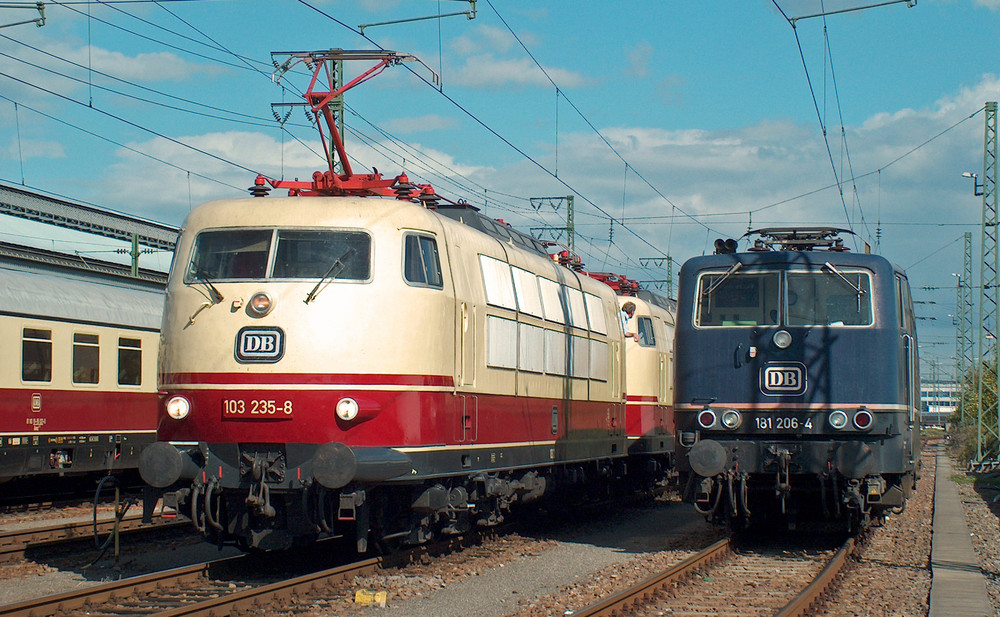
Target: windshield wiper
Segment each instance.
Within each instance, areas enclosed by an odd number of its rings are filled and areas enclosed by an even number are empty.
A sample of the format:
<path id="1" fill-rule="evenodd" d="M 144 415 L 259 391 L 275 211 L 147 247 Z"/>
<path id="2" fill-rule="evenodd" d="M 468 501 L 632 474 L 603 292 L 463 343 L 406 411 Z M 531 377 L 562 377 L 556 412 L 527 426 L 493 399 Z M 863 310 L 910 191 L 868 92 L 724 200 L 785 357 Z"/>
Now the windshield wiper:
<path id="1" fill-rule="evenodd" d="M 304 302 L 307 304 L 314 300 L 318 295 L 321 285 L 330 278 L 335 278 L 345 266 L 344 262 L 349 256 L 355 252 L 355 247 L 351 247 L 340 257 L 336 259 L 327 271 L 305 298 Z"/>
<path id="2" fill-rule="evenodd" d="M 197 280 L 205 284 L 209 291 L 210 298 L 213 305 L 222 302 L 224 298 L 211 281 L 207 273 L 199 265 L 193 265 L 193 272 L 195 280 Z"/>
<path id="3" fill-rule="evenodd" d="M 742 267 L 742 262 L 736 262 L 733 266 L 710 286 L 702 295 L 706 296 L 710 296 L 721 284 Z"/>
<path id="4" fill-rule="evenodd" d="M 829 262 L 825 262 L 823 267 L 827 268 L 845 282 L 850 288 L 854 290 L 859 297 L 867 292 L 864 289 L 854 284 L 842 273 Z"/>

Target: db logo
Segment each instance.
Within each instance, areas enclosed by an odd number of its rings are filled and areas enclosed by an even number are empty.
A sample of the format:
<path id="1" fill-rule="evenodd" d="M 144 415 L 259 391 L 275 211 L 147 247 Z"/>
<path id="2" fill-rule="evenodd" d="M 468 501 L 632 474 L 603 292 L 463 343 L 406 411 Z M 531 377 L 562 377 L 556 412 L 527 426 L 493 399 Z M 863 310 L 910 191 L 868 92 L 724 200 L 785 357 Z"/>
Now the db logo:
<path id="1" fill-rule="evenodd" d="M 284 340 L 283 331 L 279 328 L 245 327 L 238 332 L 235 344 L 235 356 L 238 362 L 245 363 L 274 363 L 282 358 L 284 351 Z"/>
<path id="2" fill-rule="evenodd" d="M 760 390 L 766 395 L 779 395 L 802 394 L 806 391 L 807 385 L 806 369 L 802 363 L 768 363 L 761 369 L 760 378 Z"/>

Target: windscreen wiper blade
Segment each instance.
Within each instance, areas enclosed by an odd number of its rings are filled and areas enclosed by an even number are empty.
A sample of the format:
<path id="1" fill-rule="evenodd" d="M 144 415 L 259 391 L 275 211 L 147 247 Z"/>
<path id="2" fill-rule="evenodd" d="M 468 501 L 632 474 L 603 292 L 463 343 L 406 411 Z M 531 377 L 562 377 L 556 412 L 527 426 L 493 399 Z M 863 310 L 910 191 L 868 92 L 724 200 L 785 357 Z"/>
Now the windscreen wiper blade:
<path id="1" fill-rule="evenodd" d="M 305 298 L 304 302 L 307 304 L 311 302 L 317 297 L 324 282 L 331 278 L 335 278 L 344 267 L 346 267 L 344 261 L 355 252 L 355 247 L 351 247 L 340 257 L 334 261 L 332 265 Z"/>
<path id="2" fill-rule="evenodd" d="M 199 265 L 193 265 L 193 271 L 195 279 L 205 284 L 209 291 L 210 299 L 212 300 L 212 304 L 217 304 L 222 302 L 224 298 L 211 281 L 207 273 Z"/>
<path id="3" fill-rule="evenodd" d="M 834 266 L 829 262 L 825 262 L 823 267 L 828 269 L 842 280 L 860 296 L 866 293 L 864 289 L 856 285 L 852 282 Z"/>
<path id="4" fill-rule="evenodd" d="M 703 296 L 710 296 L 721 284 L 742 267 L 742 263 L 737 261 L 732 267 L 710 286 L 707 290 L 703 292 Z"/>

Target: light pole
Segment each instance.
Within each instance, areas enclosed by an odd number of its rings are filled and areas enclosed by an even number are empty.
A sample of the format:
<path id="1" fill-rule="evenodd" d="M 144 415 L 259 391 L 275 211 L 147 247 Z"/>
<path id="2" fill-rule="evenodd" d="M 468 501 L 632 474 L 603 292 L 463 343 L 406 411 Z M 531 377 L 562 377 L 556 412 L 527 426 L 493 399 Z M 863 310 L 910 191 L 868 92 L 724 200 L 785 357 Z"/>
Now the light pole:
<path id="1" fill-rule="evenodd" d="M 978 174 L 973 172 L 963 172 L 962 175 L 964 177 L 973 179 L 974 183 L 974 196 L 983 196 L 983 185 L 978 179 Z"/>

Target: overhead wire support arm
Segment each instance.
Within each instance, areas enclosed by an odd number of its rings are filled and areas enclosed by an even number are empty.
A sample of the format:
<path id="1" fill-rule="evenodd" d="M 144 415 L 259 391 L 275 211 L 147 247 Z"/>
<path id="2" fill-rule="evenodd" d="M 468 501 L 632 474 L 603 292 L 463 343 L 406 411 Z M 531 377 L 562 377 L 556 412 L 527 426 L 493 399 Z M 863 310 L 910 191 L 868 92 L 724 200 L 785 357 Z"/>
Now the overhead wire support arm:
<path id="1" fill-rule="evenodd" d="M 46 21 L 45 12 L 45 3 L 39 2 L 33 7 L 20 4 L 0 3 L 0 9 L 29 9 L 33 8 L 38 11 L 40 17 L 33 19 L 6 24 L 0 24 L 0 28 L 12 27 L 15 26 L 29 24 L 34 24 L 38 27 L 44 26 Z"/>
<path id="2" fill-rule="evenodd" d="M 907 8 L 912 8 L 917 5 L 917 0 L 887 0 L 885 1 L 868 5 L 836 10 L 826 11 L 818 13 L 788 18 L 789 23 L 794 27 L 799 20 L 807 19 L 857 11 L 906 2 Z"/>
<path id="3" fill-rule="evenodd" d="M 442 18 L 447 17 L 465 15 L 469 21 L 476 18 L 476 4 L 477 0 L 456 0 L 470 3 L 470 11 L 457 12 L 420 17 L 409 18 L 365 24 L 359 24 L 360 33 L 363 35 L 366 28 L 386 25 L 391 25 Z"/>

